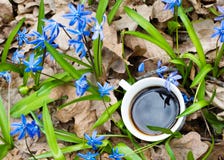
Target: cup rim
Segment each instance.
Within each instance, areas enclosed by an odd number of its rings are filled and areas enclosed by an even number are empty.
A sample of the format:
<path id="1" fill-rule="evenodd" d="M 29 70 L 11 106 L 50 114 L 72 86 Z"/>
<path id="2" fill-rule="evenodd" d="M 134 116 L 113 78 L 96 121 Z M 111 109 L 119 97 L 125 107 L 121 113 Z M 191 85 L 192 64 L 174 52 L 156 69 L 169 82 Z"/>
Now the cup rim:
<path id="1" fill-rule="evenodd" d="M 122 102 L 121 109 L 121 113 L 123 121 L 128 130 L 136 137 L 143 140 L 148 141 L 157 141 L 165 139 L 169 137 L 170 135 L 171 134 L 167 134 L 151 135 L 140 132 L 138 129 L 137 130 L 132 121 L 130 120 L 131 118 L 129 113 L 130 111 L 129 107 L 131 106 L 132 99 L 141 91 L 146 88 L 150 87 L 154 87 L 156 86 L 160 87 L 164 87 L 165 83 L 166 80 L 161 78 L 155 77 L 148 77 L 150 78 L 145 78 L 138 81 L 129 87 L 124 96 Z M 180 113 L 181 113 L 186 109 L 183 97 L 180 91 L 175 85 L 171 84 L 170 86 L 170 90 L 175 94 L 179 102 L 180 106 Z M 181 117 L 177 119 L 175 124 L 171 127 L 171 131 L 174 132 L 178 130 L 183 126 L 185 119 L 185 117 Z"/>

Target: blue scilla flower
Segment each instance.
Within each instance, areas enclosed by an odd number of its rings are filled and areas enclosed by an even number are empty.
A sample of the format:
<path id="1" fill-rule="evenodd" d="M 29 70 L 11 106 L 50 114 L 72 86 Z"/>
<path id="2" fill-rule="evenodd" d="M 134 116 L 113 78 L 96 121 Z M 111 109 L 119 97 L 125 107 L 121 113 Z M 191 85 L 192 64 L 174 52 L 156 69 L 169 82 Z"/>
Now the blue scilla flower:
<path id="1" fill-rule="evenodd" d="M 84 35 L 85 36 L 89 36 L 90 34 L 91 33 L 87 30 L 84 29 L 86 28 L 85 25 L 86 27 L 85 23 L 87 22 L 82 23 L 84 24 L 79 25 L 77 29 L 76 30 L 72 29 L 65 29 L 70 33 L 76 35 L 77 35 L 77 41 L 81 41 Z"/>
<path id="2" fill-rule="evenodd" d="M 22 31 L 18 31 L 17 35 L 18 33 L 18 36 L 16 38 L 18 42 L 18 45 L 21 46 L 25 43 L 28 43 L 27 35 L 28 36 L 26 32 L 27 32 L 26 28 L 25 27 Z"/>
<path id="3" fill-rule="evenodd" d="M 84 159 L 85 160 L 97 160 L 95 158 L 98 154 L 99 156 L 99 153 L 95 153 L 87 152 L 86 154 L 78 153 L 78 156 Z"/>
<path id="4" fill-rule="evenodd" d="M 18 139 L 20 140 L 26 136 L 26 134 L 32 138 L 34 138 L 37 133 L 38 137 L 40 136 L 40 131 L 39 127 L 35 122 L 29 123 L 27 122 L 26 118 L 22 113 L 21 118 L 21 123 L 12 123 L 11 126 L 16 129 L 14 129 L 14 130 L 10 132 L 11 137 L 12 136 L 15 135 L 19 133 L 19 135 Z"/>
<path id="5" fill-rule="evenodd" d="M 91 138 L 88 134 L 85 133 L 84 136 L 87 141 L 87 144 L 91 146 L 92 146 L 93 151 L 94 150 L 97 150 L 98 146 L 101 145 L 102 145 L 102 140 L 106 137 L 102 136 L 96 137 L 97 133 L 97 131 L 93 131 L 92 136 Z"/>
<path id="6" fill-rule="evenodd" d="M 162 66 L 162 61 L 159 60 L 157 63 L 157 67 L 156 71 L 157 75 L 161 78 L 163 78 L 163 73 L 167 71 L 168 69 L 168 67 L 166 66 Z"/>
<path id="7" fill-rule="evenodd" d="M 85 44 L 81 41 L 73 39 L 71 39 L 67 42 L 69 42 L 69 45 L 73 46 L 75 48 L 75 52 L 78 54 L 81 54 L 79 56 L 81 59 L 86 56 L 86 51 Z"/>
<path id="8" fill-rule="evenodd" d="M 93 18 L 93 19 L 95 22 L 95 24 L 91 30 L 93 33 L 92 40 L 94 40 L 98 38 L 99 36 L 101 41 L 102 39 L 103 41 L 104 36 L 103 31 L 103 25 L 105 21 L 106 17 L 104 15 L 103 18 L 103 20 L 100 25 L 96 18 Z"/>
<path id="9" fill-rule="evenodd" d="M 224 42 L 224 20 L 222 20 L 221 23 L 221 27 L 220 28 L 216 27 L 214 29 L 216 30 L 214 34 L 213 33 L 211 37 L 213 38 L 217 36 L 219 36 L 220 42 Z"/>
<path id="10" fill-rule="evenodd" d="M 61 24 L 52 19 L 48 20 L 46 19 L 42 20 L 48 24 L 44 27 L 44 32 L 50 31 L 50 36 L 55 38 L 58 37 L 58 36 L 60 32 L 60 27 L 63 28 L 65 27 Z"/>
<path id="11" fill-rule="evenodd" d="M 174 7 L 177 6 L 179 7 L 180 6 L 182 1 L 180 0 L 162 0 L 162 2 L 166 3 L 165 8 L 163 9 L 168 10 L 172 10 L 170 11 L 174 12 Z"/>
<path id="12" fill-rule="evenodd" d="M 63 18 L 70 19 L 69 25 L 71 26 L 75 24 L 77 21 L 79 26 L 81 24 L 84 22 L 88 21 L 88 20 L 87 16 L 92 14 L 92 12 L 90 11 L 84 11 L 84 6 L 83 4 L 79 4 L 77 5 L 77 9 L 74 7 L 72 3 L 69 3 L 68 8 L 69 6 L 70 12 L 62 16 L 65 17 Z"/>
<path id="13" fill-rule="evenodd" d="M 222 14 L 217 17 L 213 19 L 216 21 L 219 21 L 224 19 L 224 7 L 218 6 L 217 7 L 218 11 Z"/>
<path id="14" fill-rule="evenodd" d="M 37 60 L 35 60 L 33 52 L 31 55 L 30 53 L 29 61 L 23 60 L 23 64 L 26 66 L 25 71 L 26 72 L 35 72 L 40 71 L 44 68 L 42 66 L 38 66 L 40 65 L 42 61 L 42 57 L 38 57 Z"/>
<path id="15" fill-rule="evenodd" d="M 175 71 L 173 72 L 171 72 L 167 78 L 165 82 L 165 86 L 169 92 L 170 90 L 170 85 L 171 83 L 175 85 L 176 86 L 180 85 L 179 84 L 179 82 L 177 80 L 181 79 L 183 77 L 181 75 L 177 74 L 179 72 Z"/>
<path id="16" fill-rule="evenodd" d="M 3 71 L 1 72 L 0 73 L 0 77 L 5 79 L 7 83 L 10 83 L 11 81 L 11 74 L 7 71 Z"/>
<path id="17" fill-rule="evenodd" d="M 25 50 L 20 50 L 18 49 L 13 53 L 12 58 L 12 62 L 16 64 L 20 64 L 21 62 L 21 60 L 23 60 L 25 56 L 23 55 L 25 54 L 20 54 Z"/>
<path id="18" fill-rule="evenodd" d="M 141 64 L 140 62 L 140 65 L 138 67 L 138 72 L 144 72 L 145 68 L 145 65 L 143 61 Z"/>
<path id="19" fill-rule="evenodd" d="M 101 97 L 106 96 L 104 95 L 109 95 L 110 93 L 109 92 L 114 89 L 114 87 L 109 85 L 107 82 L 103 85 L 105 86 L 103 86 L 98 82 L 97 81 L 98 88 L 98 92 L 99 92 Z"/>
<path id="20" fill-rule="evenodd" d="M 82 96 L 86 91 L 89 87 L 87 80 L 86 75 L 82 75 L 81 78 L 76 81 L 75 80 L 76 92 L 77 96 Z"/>
<path id="21" fill-rule="evenodd" d="M 193 96 L 189 97 L 184 93 L 182 91 L 182 94 L 184 101 L 186 104 L 193 101 L 194 99 L 194 97 Z"/>
<path id="22" fill-rule="evenodd" d="M 123 156 L 124 158 L 124 154 L 119 154 L 118 149 L 119 148 L 114 149 L 113 147 L 112 152 L 113 153 L 109 155 L 109 158 L 116 160 L 121 160 L 122 158 Z"/>

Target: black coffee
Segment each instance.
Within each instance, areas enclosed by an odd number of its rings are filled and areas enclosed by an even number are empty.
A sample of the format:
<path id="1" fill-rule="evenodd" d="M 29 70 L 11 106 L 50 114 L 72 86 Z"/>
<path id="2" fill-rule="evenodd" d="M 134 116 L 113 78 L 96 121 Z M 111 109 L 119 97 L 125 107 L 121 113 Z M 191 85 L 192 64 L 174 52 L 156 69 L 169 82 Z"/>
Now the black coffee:
<path id="1" fill-rule="evenodd" d="M 171 128 L 174 124 L 176 121 L 176 117 L 179 113 L 179 103 L 177 98 L 173 93 L 168 91 L 166 88 L 161 87 L 158 87 L 154 88 L 148 88 L 144 90 L 137 94 L 132 102 L 131 116 L 134 124 L 138 129 L 146 134 L 160 134 L 160 132 L 151 130 L 146 126 L 155 126 L 163 128 Z"/>

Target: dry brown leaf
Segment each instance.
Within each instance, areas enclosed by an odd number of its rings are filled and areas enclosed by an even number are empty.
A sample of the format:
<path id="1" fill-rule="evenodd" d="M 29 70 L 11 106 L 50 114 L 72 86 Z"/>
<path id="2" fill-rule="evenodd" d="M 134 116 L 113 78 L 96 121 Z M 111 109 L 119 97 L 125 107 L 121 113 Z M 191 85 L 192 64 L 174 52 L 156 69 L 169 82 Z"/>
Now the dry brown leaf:
<path id="1" fill-rule="evenodd" d="M 173 13 L 169 10 L 166 10 L 164 9 L 165 5 L 161 0 L 158 0 L 154 2 L 153 7 L 153 11 L 152 18 L 154 18 L 158 19 L 159 22 L 165 22 L 172 18 L 173 17 Z"/>
<path id="2" fill-rule="evenodd" d="M 0 3 L 1 7 L 0 18 L 0 27 L 5 24 L 9 23 L 14 17 L 13 15 L 12 4 L 11 5 L 10 1 L 6 0 L 1 0 Z"/>
<path id="3" fill-rule="evenodd" d="M 220 86 L 207 82 L 206 85 L 206 93 L 208 98 L 210 99 L 212 96 L 214 90 L 216 87 L 216 94 L 212 102 L 213 105 L 222 109 L 224 109 L 224 98 L 223 96 L 224 92 L 224 88 Z"/>
<path id="4" fill-rule="evenodd" d="M 162 63 L 167 63 L 169 60 L 170 59 L 167 53 L 162 49 L 156 45 L 150 42 L 143 39 L 138 38 L 133 36 L 128 35 L 126 36 L 125 37 L 125 42 L 126 46 L 130 48 L 135 52 L 138 52 L 135 50 L 147 51 L 144 54 L 144 55 L 146 58 L 150 58 L 156 61 L 161 60 L 164 62 Z M 171 45 L 172 47 L 172 44 Z"/>
<path id="5" fill-rule="evenodd" d="M 121 15 L 121 19 L 118 20 L 113 22 L 113 24 L 115 24 L 117 30 L 122 30 L 126 28 L 128 28 L 130 30 L 136 30 L 137 26 L 138 26 L 136 22 L 135 22 L 125 13 Z M 146 19 L 149 20 L 149 19 L 152 15 L 152 6 L 148 6 L 144 4 L 145 5 L 134 6 L 136 7 L 130 6 L 128 7 L 135 9 L 136 9 L 136 11 Z"/>
<path id="6" fill-rule="evenodd" d="M 202 5 L 200 1 L 196 0 L 189 0 L 194 8 L 197 14 L 205 14 L 203 15 L 208 14 L 208 11 L 204 8 L 202 8 Z"/>
<path id="7" fill-rule="evenodd" d="M 214 38 L 211 38 L 211 36 L 214 32 L 214 27 L 219 25 L 217 24 L 219 23 L 214 24 L 213 20 L 209 19 L 205 19 L 207 20 L 200 20 L 193 22 L 193 25 L 196 32 L 202 45 L 204 52 L 207 53 L 207 52 L 215 49 L 216 48 L 216 44 L 218 37 Z M 179 45 L 179 50 L 181 53 L 190 52 L 196 52 L 196 48 L 193 45 L 190 39 L 188 37 L 188 40 L 182 44 Z"/>
<path id="8" fill-rule="evenodd" d="M 200 135 L 196 132 L 189 132 L 189 133 L 185 135 L 181 138 L 179 139 L 175 138 L 171 140 L 170 145 L 174 153 L 177 160 L 187 160 L 187 153 L 191 150 L 193 154 L 195 159 L 199 158 L 202 155 L 207 151 L 208 147 L 209 147 L 207 143 L 201 141 L 201 139 Z M 155 148 L 151 150 L 152 159 L 158 159 L 169 160 L 169 157 L 165 149 L 165 146 L 163 145 L 159 145 L 158 148 Z"/>

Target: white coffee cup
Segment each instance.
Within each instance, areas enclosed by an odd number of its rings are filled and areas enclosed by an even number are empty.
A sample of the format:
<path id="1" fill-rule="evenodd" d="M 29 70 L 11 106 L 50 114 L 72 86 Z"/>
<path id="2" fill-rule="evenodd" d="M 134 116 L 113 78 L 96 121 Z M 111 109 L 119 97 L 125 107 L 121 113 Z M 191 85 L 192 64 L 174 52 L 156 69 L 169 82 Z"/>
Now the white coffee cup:
<path id="1" fill-rule="evenodd" d="M 121 114 L 125 125 L 130 132 L 136 137 L 142 140 L 149 141 L 157 141 L 162 140 L 167 138 L 171 135 L 169 134 L 163 134 L 165 133 L 157 134 L 148 134 L 143 132 L 136 127 L 131 116 L 131 112 L 132 108 L 133 100 L 140 92 L 148 88 L 157 87 L 164 87 L 165 85 L 165 80 L 161 78 L 153 77 L 149 77 L 151 78 L 145 78 L 141 80 L 138 81 L 132 85 L 131 85 L 124 80 L 122 79 L 119 83 L 119 84 L 126 92 L 123 98 L 121 108 Z M 180 91 L 175 85 L 171 84 L 170 85 L 170 91 L 174 94 L 177 99 L 179 103 L 179 113 L 181 113 L 186 109 L 183 97 Z M 177 119 L 176 118 L 174 123 L 169 129 L 173 132 L 177 131 L 183 126 L 185 119 L 185 117 L 181 117 Z"/>

